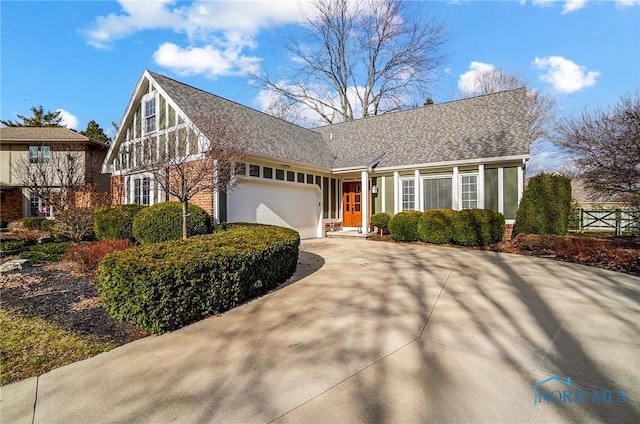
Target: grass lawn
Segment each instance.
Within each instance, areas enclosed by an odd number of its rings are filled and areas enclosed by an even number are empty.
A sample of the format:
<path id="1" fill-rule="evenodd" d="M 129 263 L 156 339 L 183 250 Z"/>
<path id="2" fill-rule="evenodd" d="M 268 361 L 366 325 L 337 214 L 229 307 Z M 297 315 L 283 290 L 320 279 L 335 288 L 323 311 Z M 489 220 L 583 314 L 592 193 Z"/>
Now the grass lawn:
<path id="1" fill-rule="evenodd" d="M 0 308 L 0 384 L 4 385 L 23 379 L 43 374 L 55 368 L 75 362 L 115 348 L 117 344 L 98 342 L 88 337 L 81 337 L 43 319 L 24 317 L 14 310 Z"/>

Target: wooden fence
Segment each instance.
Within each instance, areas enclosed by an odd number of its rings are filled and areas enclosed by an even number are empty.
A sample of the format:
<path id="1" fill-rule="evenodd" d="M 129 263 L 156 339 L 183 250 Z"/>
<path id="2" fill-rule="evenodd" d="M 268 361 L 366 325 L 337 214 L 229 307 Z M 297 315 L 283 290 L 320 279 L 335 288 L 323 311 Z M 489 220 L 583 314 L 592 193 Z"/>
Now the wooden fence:
<path id="1" fill-rule="evenodd" d="M 616 235 L 620 235 L 623 233 L 640 233 L 640 211 L 629 209 L 585 209 L 579 208 L 578 231 L 597 231 L 612 232 Z"/>

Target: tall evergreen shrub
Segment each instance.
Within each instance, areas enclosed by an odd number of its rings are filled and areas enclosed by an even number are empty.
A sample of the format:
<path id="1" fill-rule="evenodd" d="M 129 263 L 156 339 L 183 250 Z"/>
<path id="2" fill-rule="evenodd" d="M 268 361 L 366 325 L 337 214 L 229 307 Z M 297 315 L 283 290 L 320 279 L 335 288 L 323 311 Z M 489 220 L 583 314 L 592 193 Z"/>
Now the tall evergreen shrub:
<path id="1" fill-rule="evenodd" d="M 525 191 L 516 216 L 516 232 L 522 234 L 548 234 L 563 235 L 567 233 L 571 206 L 571 179 L 562 175 L 542 173 L 530 179 Z"/>

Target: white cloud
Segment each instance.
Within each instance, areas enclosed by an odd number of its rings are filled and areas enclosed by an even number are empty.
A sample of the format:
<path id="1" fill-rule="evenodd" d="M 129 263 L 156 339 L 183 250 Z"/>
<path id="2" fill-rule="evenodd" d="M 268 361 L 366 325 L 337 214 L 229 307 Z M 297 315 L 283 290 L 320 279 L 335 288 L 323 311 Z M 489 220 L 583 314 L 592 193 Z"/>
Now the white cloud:
<path id="1" fill-rule="evenodd" d="M 69 112 L 63 109 L 58 109 L 55 111 L 59 112 L 62 119 L 61 122 L 62 125 L 65 126 L 70 129 L 77 129 L 78 123 L 78 118 Z"/>
<path id="2" fill-rule="evenodd" d="M 466 93 L 470 93 L 478 91 L 478 86 L 477 88 L 478 81 L 477 76 L 486 72 L 489 72 L 495 69 L 494 65 L 480 62 L 472 61 L 469 67 L 469 71 L 461 74 L 458 80 L 458 87 L 461 92 Z"/>
<path id="3" fill-rule="evenodd" d="M 567 0 L 564 5 L 563 10 L 563 14 L 569 13 L 580 9 L 584 7 L 586 5 L 587 1 L 588 0 Z"/>
<path id="4" fill-rule="evenodd" d="M 192 47 L 182 48 L 172 43 L 163 43 L 156 51 L 153 56 L 154 61 L 159 65 L 168 68 L 177 73 L 184 76 L 195 74 L 201 74 L 205 76 L 212 77 L 224 76 L 256 71 L 259 62 L 259 58 L 252 56 L 247 56 L 240 53 L 242 49 L 235 45 L 219 48 L 210 45 L 202 47 Z"/>
<path id="5" fill-rule="evenodd" d="M 584 8 L 587 4 L 588 0 L 532 0 L 532 4 L 536 6 L 547 7 L 551 6 L 555 3 L 563 3 L 563 9 L 562 13 L 565 14 Z M 640 0 L 614 0 L 614 3 L 619 6 L 626 7 L 636 6 L 640 5 Z M 525 4 L 527 0 L 521 0 L 519 4 Z"/>
<path id="6" fill-rule="evenodd" d="M 541 80 L 551 84 L 555 90 L 559 92 L 570 93 L 578 91 L 595 84 L 596 80 L 600 73 L 596 71 L 586 71 L 586 68 L 577 64 L 570 60 L 560 56 L 550 56 L 543 58 L 535 58 L 533 64 L 536 68 L 547 71 L 539 77 Z"/>

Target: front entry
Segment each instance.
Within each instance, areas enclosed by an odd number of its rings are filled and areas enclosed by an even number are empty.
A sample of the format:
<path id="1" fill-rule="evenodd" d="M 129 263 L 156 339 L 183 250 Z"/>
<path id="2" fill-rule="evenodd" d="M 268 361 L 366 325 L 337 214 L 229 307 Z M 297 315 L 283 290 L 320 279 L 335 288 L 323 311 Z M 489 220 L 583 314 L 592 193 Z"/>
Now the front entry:
<path id="1" fill-rule="evenodd" d="M 345 182 L 343 185 L 343 195 L 342 199 L 343 209 L 343 227 L 360 227 L 362 224 L 362 217 L 361 204 L 362 200 L 361 195 L 361 182 Z"/>

